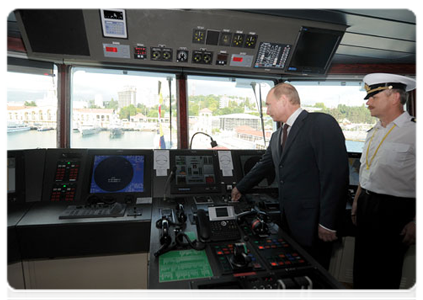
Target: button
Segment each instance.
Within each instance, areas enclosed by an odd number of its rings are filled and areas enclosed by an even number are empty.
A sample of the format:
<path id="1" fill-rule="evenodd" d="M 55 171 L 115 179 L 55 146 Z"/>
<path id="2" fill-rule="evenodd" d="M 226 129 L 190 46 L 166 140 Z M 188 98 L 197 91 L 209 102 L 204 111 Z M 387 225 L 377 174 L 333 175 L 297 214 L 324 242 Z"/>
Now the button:
<path id="1" fill-rule="evenodd" d="M 284 181 L 282 180 L 279 182 L 282 184 L 284 184 Z"/>

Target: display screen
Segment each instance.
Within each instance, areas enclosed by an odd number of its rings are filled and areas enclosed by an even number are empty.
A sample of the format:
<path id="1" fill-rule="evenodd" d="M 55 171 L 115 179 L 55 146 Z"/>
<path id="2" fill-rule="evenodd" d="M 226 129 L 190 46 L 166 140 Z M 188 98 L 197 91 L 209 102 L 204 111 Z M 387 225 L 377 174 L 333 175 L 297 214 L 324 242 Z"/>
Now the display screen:
<path id="1" fill-rule="evenodd" d="M 226 217 L 228 216 L 228 212 L 226 207 L 222 207 L 224 208 L 216 208 L 216 216 L 219 217 Z"/>
<path id="2" fill-rule="evenodd" d="M 296 47 L 288 67 L 287 66 L 287 71 L 292 72 L 297 72 L 315 74 L 324 74 L 328 68 L 334 54 L 340 42 L 343 35 L 343 31 L 338 31 L 304 27 L 300 32 Z"/>
<path id="3" fill-rule="evenodd" d="M 145 157 L 142 155 L 94 155 L 93 168 L 90 187 L 90 193 L 139 193 L 144 192 L 144 179 Z"/>
<path id="4" fill-rule="evenodd" d="M 213 158 L 212 156 L 175 156 L 175 166 L 177 167 L 176 174 L 176 185 L 194 185 L 211 184 L 215 184 L 216 180 L 214 171 Z"/>
<path id="5" fill-rule="evenodd" d="M 351 157 L 351 154 L 349 158 L 348 157 L 349 165 L 349 185 L 352 186 L 357 187 L 359 184 L 359 179 L 360 161 L 360 156 L 358 155 L 355 156 L 357 157 Z"/>
<path id="6" fill-rule="evenodd" d="M 105 18 L 110 19 L 123 20 L 124 18 L 123 11 L 109 10 L 104 10 L 103 13 Z"/>
<path id="7" fill-rule="evenodd" d="M 199 194 L 211 192 L 213 193 L 219 192 L 220 183 L 217 172 L 218 171 L 217 160 L 210 151 L 202 151 L 204 152 L 196 151 L 174 151 L 171 155 L 171 163 L 175 170 L 175 175 L 174 180 L 171 181 L 171 193 L 178 193 Z"/>
<path id="8" fill-rule="evenodd" d="M 10 193 L 15 193 L 16 189 L 16 162 L 15 158 L 8 158 L 7 161 L 7 192 Z"/>

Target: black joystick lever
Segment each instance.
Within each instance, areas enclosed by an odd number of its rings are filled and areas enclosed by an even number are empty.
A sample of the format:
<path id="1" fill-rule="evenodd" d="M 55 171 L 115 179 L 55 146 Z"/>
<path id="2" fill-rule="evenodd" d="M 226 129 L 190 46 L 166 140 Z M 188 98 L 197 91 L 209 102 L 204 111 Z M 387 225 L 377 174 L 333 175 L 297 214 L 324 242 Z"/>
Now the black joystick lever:
<path id="1" fill-rule="evenodd" d="M 245 246 L 245 244 L 241 243 L 236 243 L 234 247 L 234 251 L 233 255 L 230 260 L 231 266 L 232 264 L 233 269 L 237 269 L 244 268 L 248 267 L 251 261 L 251 257 L 249 256 L 248 255 Z"/>

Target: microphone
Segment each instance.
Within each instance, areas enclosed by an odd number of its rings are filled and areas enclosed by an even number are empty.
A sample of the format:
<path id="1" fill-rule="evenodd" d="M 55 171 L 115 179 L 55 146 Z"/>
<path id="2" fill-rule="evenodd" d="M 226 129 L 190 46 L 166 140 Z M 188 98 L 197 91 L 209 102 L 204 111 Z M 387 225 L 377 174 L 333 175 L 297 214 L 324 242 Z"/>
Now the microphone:
<path id="1" fill-rule="evenodd" d="M 164 193 L 164 195 L 163 200 L 166 201 L 166 193 L 169 185 L 172 179 L 174 178 L 177 168 L 175 165 L 171 170 L 170 174 L 169 175 L 165 184 Z"/>

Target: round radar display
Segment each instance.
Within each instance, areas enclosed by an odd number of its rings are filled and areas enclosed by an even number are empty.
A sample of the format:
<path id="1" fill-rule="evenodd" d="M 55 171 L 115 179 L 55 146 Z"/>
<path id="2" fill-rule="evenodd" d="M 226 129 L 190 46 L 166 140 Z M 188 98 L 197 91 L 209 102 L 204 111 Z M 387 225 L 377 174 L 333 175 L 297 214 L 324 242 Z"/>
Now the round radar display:
<path id="1" fill-rule="evenodd" d="M 134 172 L 132 164 L 124 157 L 108 157 L 99 163 L 95 170 L 94 175 L 94 179 L 98 187 L 108 192 L 115 192 L 123 189 L 131 183 L 133 176 Z"/>

